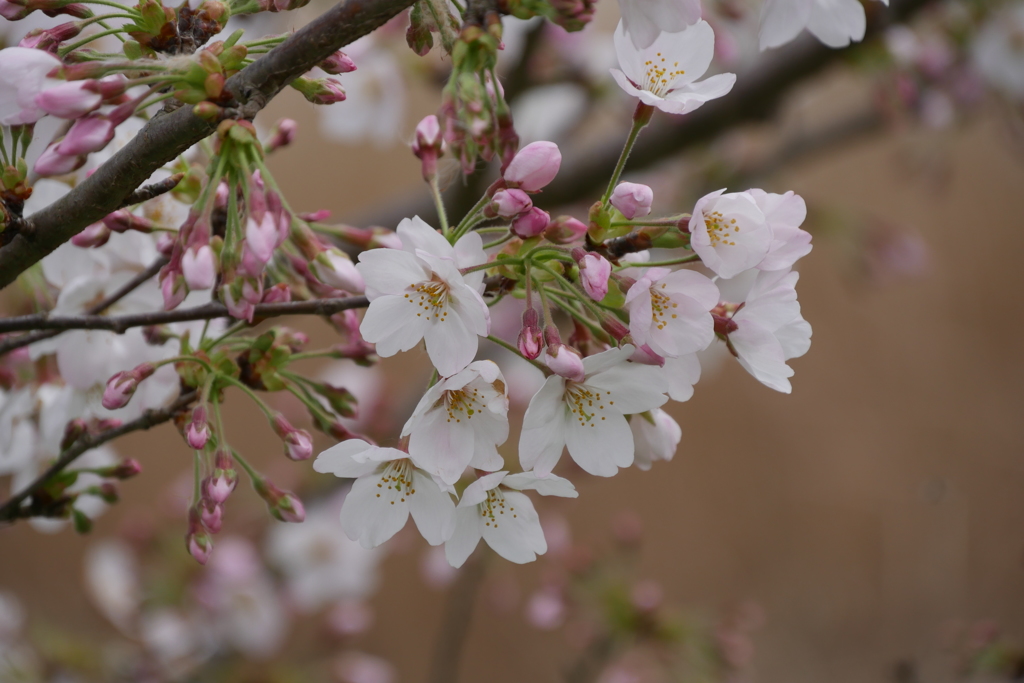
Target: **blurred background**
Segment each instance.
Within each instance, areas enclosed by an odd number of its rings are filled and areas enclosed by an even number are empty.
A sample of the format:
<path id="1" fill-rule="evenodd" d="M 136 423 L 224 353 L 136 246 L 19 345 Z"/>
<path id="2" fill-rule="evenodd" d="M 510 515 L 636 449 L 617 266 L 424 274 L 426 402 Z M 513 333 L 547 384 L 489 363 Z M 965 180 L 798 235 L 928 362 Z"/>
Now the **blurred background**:
<path id="1" fill-rule="evenodd" d="M 1024 25 L 1019 4 L 915 3 L 905 25 L 889 26 L 884 6 L 869 1 L 869 32 L 864 44 L 833 52 L 808 39 L 777 51 L 756 52 L 756 9 L 715 3 L 719 69 L 739 73 L 738 92 L 717 102 L 706 120 L 729 119 L 690 135 L 687 121 L 657 120 L 627 178 L 655 187 L 655 212 L 689 211 L 696 197 L 719 187 L 795 191 L 807 200 L 815 250 L 799 263 L 802 313 L 814 328 L 811 352 L 794 362 L 793 395 L 781 395 L 756 382 L 725 353 L 708 355 L 693 399 L 666 406 L 683 430 L 675 459 L 601 480 L 576 471 L 579 500 L 537 502 L 551 551 L 531 566 L 517 566 L 485 553 L 456 573 L 414 533 L 405 533 L 374 552 L 347 541 L 336 520 L 341 482 L 279 457 L 280 444 L 258 412 L 242 400 L 230 401 L 227 428 L 235 446 L 284 485 L 302 492 L 310 515 L 302 526 L 268 521 L 262 501 L 239 487 L 209 567 L 196 566 L 180 545 L 190 487 L 191 453 L 170 424 L 118 440 L 114 450 L 141 461 L 145 473 L 122 487 L 121 501 L 95 520 L 91 534 L 42 533 L 25 522 L 0 530 L 0 656 L 45 680 L 348 681 L 352 683 L 577 681 L 917 682 L 1022 679 L 1024 668 L 1024 331 L 1024 218 L 1024 93 L 1006 84 L 1024 81 Z M 333 220 L 392 228 L 403 214 L 430 217 L 429 198 L 407 144 L 417 120 L 436 109 L 445 66 L 432 56 L 418 61 L 404 45 L 404 26 L 398 21 L 350 52 L 360 68 L 345 82 L 350 100 L 319 111 L 292 91 L 281 95 L 256 122 L 264 127 L 285 116 L 300 123 L 296 142 L 274 154 L 270 164 L 294 207 L 331 210 Z M 505 59 L 527 73 L 505 72 L 522 92 L 512 103 L 523 138 L 557 140 L 566 158 L 559 181 L 535 202 L 544 209 L 582 216 L 601 190 L 587 180 L 587 170 L 622 145 L 632 105 L 606 79 L 617 7 L 603 0 L 596 20 L 578 35 L 508 20 Z M 309 367 L 351 390 L 360 400 L 359 430 L 393 440 L 430 374 L 424 353 L 414 351 L 364 369 L 338 360 Z M 814 66 L 778 84 L 756 109 L 740 90 L 786 60 Z M 978 37 L 1013 45 L 1017 61 L 987 72 Z M 464 181 L 452 170 L 448 198 L 454 207 L 474 200 L 489 179 Z M 535 376 L 506 368 L 519 420 Z M 293 320 L 316 348 L 333 344 L 334 330 L 312 319 Z M 518 311 L 495 314 L 515 333 Z M 503 453 L 514 458 L 515 427 Z"/>

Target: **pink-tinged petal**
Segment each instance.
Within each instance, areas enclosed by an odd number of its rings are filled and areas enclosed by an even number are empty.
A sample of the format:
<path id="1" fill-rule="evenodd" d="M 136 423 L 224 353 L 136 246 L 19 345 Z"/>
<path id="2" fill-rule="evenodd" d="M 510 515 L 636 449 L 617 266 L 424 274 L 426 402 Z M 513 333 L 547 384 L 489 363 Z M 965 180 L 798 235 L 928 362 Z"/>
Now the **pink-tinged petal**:
<path id="1" fill-rule="evenodd" d="M 650 333 L 653 322 L 653 307 L 649 284 L 643 280 L 639 281 L 630 288 L 627 294 L 626 303 L 629 314 L 629 330 L 634 342 L 641 346 L 649 343 L 651 337 Z"/>
<path id="2" fill-rule="evenodd" d="M 621 72 L 616 69 L 612 69 L 612 74 L 618 84 L 629 92 L 626 85 L 627 82 L 642 83 L 644 79 L 646 71 L 644 64 L 646 50 L 638 50 L 631 38 L 625 29 L 624 22 L 620 21 L 613 36 L 613 41 Z M 638 95 L 639 91 L 629 93 Z M 622 80 L 617 74 L 621 74 Z"/>
<path id="3" fill-rule="evenodd" d="M 628 94 L 635 97 L 640 97 L 643 91 L 634 86 L 627 75 L 618 69 L 613 68 L 609 70 L 616 83 Z"/>
<path id="4" fill-rule="evenodd" d="M 487 257 L 483 247 L 483 242 L 479 232 L 470 232 L 457 240 L 453 248 L 455 261 L 459 268 L 467 268 L 483 264 L 487 261 Z M 481 277 L 484 271 L 480 271 Z"/>
<path id="5" fill-rule="evenodd" d="M 712 76 L 704 80 L 684 86 L 670 93 L 665 96 L 665 106 L 673 106 L 677 103 L 683 105 L 671 113 L 683 114 L 688 113 L 698 108 L 705 102 L 725 96 L 731 91 L 736 81 L 736 75 L 731 73 L 724 73 Z"/>
<path id="6" fill-rule="evenodd" d="M 346 497 L 341 513 L 342 528 L 350 539 L 357 541 L 365 548 L 374 548 L 388 540 L 406 525 L 409 514 L 409 505 L 404 492 L 383 484 L 379 475 L 370 475 L 356 479 Z"/>
<path id="7" fill-rule="evenodd" d="M 453 311 L 445 319 L 431 318 L 424 334 L 428 356 L 442 377 L 453 375 L 466 367 L 476 356 L 479 338 L 475 331 L 468 329 L 462 317 Z"/>
<path id="8" fill-rule="evenodd" d="M 665 329 L 654 329 L 649 344 L 651 349 L 661 356 L 672 357 L 704 350 L 714 339 L 714 324 L 713 319 L 707 308 L 687 297 L 681 296 L 673 300 L 670 317 L 664 320 Z"/>
<path id="9" fill-rule="evenodd" d="M 760 50 L 778 47 L 792 41 L 807 24 L 810 18 L 812 0 L 766 0 L 762 8 L 762 12 L 759 33 Z"/>
<path id="10" fill-rule="evenodd" d="M 502 483 L 503 486 L 519 490 L 536 490 L 540 495 L 572 498 L 578 497 L 578 493 L 572 483 L 567 479 L 551 474 L 540 476 L 533 472 L 529 471 L 506 476 Z"/>
<path id="11" fill-rule="evenodd" d="M 622 414 L 629 414 L 643 412 L 660 406 L 666 402 L 668 398 L 663 394 L 667 389 L 667 384 L 661 369 L 655 366 L 624 363 L 588 377 L 586 381 L 587 386 L 603 390 L 607 394 L 606 400 L 615 402 L 609 404 L 607 409 Z"/>
<path id="12" fill-rule="evenodd" d="M 642 49 L 651 46 L 662 32 L 676 33 L 701 19 L 701 8 L 699 0 L 620 0 L 619 5 L 624 29 L 636 47 Z"/>
<path id="13" fill-rule="evenodd" d="M 357 478 L 365 476 L 373 472 L 378 467 L 379 463 L 365 460 L 357 461 L 354 457 L 374 447 L 362 440 L 352 439 L 335 445 L 319 454 L 313 464 L 314 471 L 321 473 L 329 473 L 341 478 Z"/>
<path id="14" fill-rule="evenodd" d="M 683 294 L 695 301 L 708 312 L 720 302 L 720 293 L 718 288 L 712 280 L 704 275 L 690 270 L 677 270 L 658 280 L 658 285 L 665 284 L 665 292 Z"/>
<path id="15" fill-rule="evenodd" d="M 561 455 L 565 442 L 564 429 L 567 409 L 563 400 L 565 380 L 556 374 L 546 379 L 540 390 L 532 398 L 525 414 L 519 445 L 520 463 L 524 470 L 533 470 L 542 475 L 550 473 Z"/>
<path id="16" fill-rule="evenodd" d="M 466 328 L 479 336 L 488 336 L 490 329 L 490 318 L 489 309 L 478 292 L 468 287 L 460 287 L 454 293 L 454 300 L 452 306 L 454 314 L 461 318 Z"/>
<path id="17" fill-rule="evenodd" d="M 706 73 L 714 56 L 714 31 L 708 22 L 701 20 L 677 33 L 661 33 L 652 45 L 643 52 L 646 60 L 661 60 L 661 64 L 670 72 L 679 70 L 684 72 L 671 80 L 671 87 L 676 88 L 695 81 Z"/>
<path id="18" fill-rule="evenodd" d="M 416 306 L 401 296 L 386 295 L 374 300 L 367 309 L 360 327 L 360 332 L 365 340 L 376 345 L 376 353 L 382 357 L 390 357 L 401 351 L 407 351 L 417 345 L 427 331 L 428 323 L 425 318 L 416 316 Z"/>
<path id="19" fill-rule="evenodd" d="M 599 421 L 582 424 L 576 421 L 570 421 L 566 429 L 566 443 L 571 457 L 583 469 L 592 475 L 606 477 L 614 476 L 620 467 L 627 467 L 632 464 L 634 456 L 634 446 L 631 431 L 625 418 L 620 414 L 610 413 Z"/>
<path id="20" fill-rule="evenodd" d="M 528 497 L 518 492 L 504 491 L 506 507 L 504 510 L 495 510 L 495 522 L 490 522 L 485 518 L 481 529 L 483 538 L 495 552 L 510 562 L 522 564 L 534 561 L 537 555 L 546 552 L 547 546 L 536 510 Z"/>
<path id="21" fill-rule="evenodd" d="M 415 523 L 422 536 L 431 545 L 436 546 L 446 541 L 452 536 L 455 526 L 455 506 L 449 494 L 442 491 L 430 477 L 414 469 L 412 473 L 414 492 L 409 498 L 409 508 Z"/>
<path id="22" fill-rule="evenodd" d="M 774 331 L 776 337 L 782 346 L 786 360 L 803 356 L 809 350 L 811 343 L 812 330 L 810 324 L 801 317 Z"/>
<path id="23" fill-rule="evenodd" d="M 668 396 L 673 400 L 681 402 L 689 400 L 694 392 L 693 386 L 700 380 L 701 368 L 698 356 L 694 353 L 671 359 L 666 359 L 663 369 L 668 382 Z"/>
<path id="24" fill-rule="evenodd" d="M 413 253 L 417 250 L 421 250 L 439 258 L 453 259 L 455 254 L 454 249 L 442 235 L 417 216 L 411 219 L 406 218 L 401 221 L 396 231 L 402 241 L 404 250 L 409 253 Z"/>
<path id="25" fill-rule="evenodd" d="M 481 538 L 481 516 L 477 508 L 474 506 L 457 509 L 455 516 L 455 528 L 453 534 L 445 543 L 445 556 L 451 566 L 457 568 L 461 567 L 476 548 Z"/>
<path id="26" fill-rule="evenodd" d="M 383 295 L 404 295 L 409 288 L 421 282 L 430 281 L 430 271 L 412 254 L 396 250 L 386 249 L 372 249 L 361 253 L 356 268 L 364 280 L 366 295 L 372 301 Z"/>

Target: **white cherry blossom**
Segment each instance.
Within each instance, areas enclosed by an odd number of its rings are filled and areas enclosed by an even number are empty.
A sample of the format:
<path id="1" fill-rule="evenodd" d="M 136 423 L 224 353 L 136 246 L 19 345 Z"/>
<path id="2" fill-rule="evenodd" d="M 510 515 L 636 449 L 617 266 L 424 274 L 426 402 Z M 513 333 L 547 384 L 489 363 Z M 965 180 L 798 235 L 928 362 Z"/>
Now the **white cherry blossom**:
<path id="1" fill-rule="evenodd" d="M 682 434 L 680 426 L 669 414 L 659 408 L 644 413 L 632 415 L 630 419 L 630 427 L 633 434 L 636 450 L 635 463 L 638 468 L 645 471 L 651 469 L 652 463 L 657 460 L 668 461 L 672 460 L 680 442 Z"/>
<path id="2" fill-rule="evenodd" d="M 705 349 L 714 338 L 713 320 L 709 311 L 717 305 L 719 298 L 718 289 L 710 279 L 699 273 L 688 270 L 672 271 L 666 268 L 651 268 L 628 290 L 625 300 L 630 317 L 630 333 L 635 343 L 648 346 L 660 356 L 675 357 Z"/>
<path id="3" fill-rule="evenodd" d="M 423 537 L 432 545 L 438 545 L 449 538 L 454 528 L 454 505 L 449 494 L 443 491 L 430 475 L 415 466 L 407 454 L 394 448 L 377 447 L 358 439 L 350 439 L 328 449 L 319 455 L 313 465 L 315 471 L 355 479 L 341 510 L 341 523 L 346 534 L 365 548 L 376 548 L 404 527 L 410 514 Z"/>
<path id="4" fill-rule="evenodd" d="M 371 303 L 359 328 L 365 340 L 375 344 L 378 355 L 387 357 L 412 348 L 424 339 L 429 357 L 442 376 L 450 376 L 465 368 L 475 357 L 480 336 L 489 334 L 489 313 L 481 295 L 483 288 L 483 272 L 479 271 L 462 276 L 459 269 L 483 264 L 486 260 L 479 234 L 472 232 L 462 237 L 454 246 L 417 216 L 402 221 L 396 230 L 403 243 L 403 250 L 375 249 L 363 252 L 356 267 L 366 282 L 365 292 Z"/>
<path id="5" fill-rule="evenodd" d="M 699 199 L 694 208 L 689 223 L 691 246 L 705 265 L 721 277 L 730 278 L 758 265 L 766 256 L 772 243 L 772 234 L 764 215 L 752 197 L 745 193 L 726 193 L 719 189 Z"/>
<path id="6" fill-rule="evenodd" d="M 503 471 L 483 476 L 468 486 L 464 492 L 458 506 L 454 532 L 445 545 L 446 558 L 453 567 L 460 567 L 477 546 L 481 538 L 496 552 L 509 561 L 520 564 L 530 562 L 547 551 L 547 545 L 538 515 L 530 499 L 520 491 L 532 489 L 543 495 L 573 498 L 579 496 L 570 481 L 552 474 L 539 475 L 531 471 L 512 475 Z"/>
<path id="7" fill-rule="evenodd" d="M 419 467 L 437 476 L 447 484 L 455 484 L 468 466 L 487 471 L 499 470 L 505 464 L 495 448 L 506 441 L 508 434 L 508 402 L 507 388 L 500 369 L 494 362 L 485 360 L 471 363 L 467 368 L 446 379 L 442 379 L 427 390 L 403 429 L 402 436 L 409 436 L 409 455 Z"/>
<path id="8" fill-rule="evenodd" d="M 762 212 L 772 233 L 772 239 L 767 256 L 756 266 L 762 270 L 780 270 L 792 268 L 795 262 L 812 251 L 811 234 L 800 228 L 807 215 L 806 203 L 803 198 L 791 191 L 781 194 L 768 193 L 758 189 L 751 189 L 746 192 L 754 201 Z"/>
<path id="9" fill-rule="evenodd" d="M 802 317 L 795 290 L 799 274 L 794 271 L 753 271 L 736 278 L 731 282 L 718 280 L 723 298 L 727 303 L 720 305 L 717 312 L 721 319 L 716 322 L 716 331 L 724 327 L 729 347 L 741 365 L 753 376 L 768 387 L 784 393 L 791 393 L 790 378 L 794 373 L 785 361 L 804 355 L 810 347 L 811 327 Z"/>
<path id="10" fill-rule="evenodd" d="M 623 27 L 637 48 L 646 48 L 653 44 L 661 33 L 676 33 L 699 21 L 701 17 L 701 6 L 699 0 L 618 0 Z"/>
<path id="11" fill-rule="evenodd" d="M 699 380 L 701 376 L 701 364 L 697 353 L 683 354 L 676 358 L 666 358 L 663 368 L 668 386 L 668 395 L 673 401 L 683 402 L 692 398 L 694 391 L 693 387 Z"/>
<path id="12" fill-rule="evenodd" d="M 566 446 L 574 461 L 588 473 L 599 476 L 613 476 L 619 468 L 632 465 L 634 457 L 634 443 L 625 415 L 643 412 L 661 406 L 666 400 L 666 382 L 659 367 L 627 362 L 634 350 L 633 346 L 625 345 L 583 359 L 585 378 L 577 382 L 555 374 L 549 377 L 530 403 L 525 415 L 519 446 L 520 460 L 524 469 L 536 471 L 540 475 L 551 473 Z"/>
<path id="13" fill-rule="evenodd" d="M 620 87 L 629 94 L 637 97 L 644 103 L 671 114 L 686 114 L 696 109 L 709 100 L 724 96 L 732 89 L 736 76 L 730 73 L 714 75 L 700 82 L 696 82 L 709 68 L 714 52 L 714 31 L 707 22 L 701 20 L 679 32 L 671 33 L 663 32 L 647 47 L 638 49 L 627 33 L 622 22 L 618 25 L 614 38 L 620 69 L 611 69 L 611 74 Z"/>

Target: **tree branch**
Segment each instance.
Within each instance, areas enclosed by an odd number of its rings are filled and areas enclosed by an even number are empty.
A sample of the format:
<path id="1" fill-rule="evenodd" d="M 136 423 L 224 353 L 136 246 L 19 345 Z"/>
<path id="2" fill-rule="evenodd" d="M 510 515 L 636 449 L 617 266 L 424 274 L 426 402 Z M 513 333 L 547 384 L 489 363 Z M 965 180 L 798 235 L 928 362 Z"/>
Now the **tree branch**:
<path id="1" fill-rule="evenodd" d="M 36 315 L 14 317 L 0 320 L 0 332 L 30 329 L 63 330 L 82 329 L 105 330 L 122 333 L 131 328 L 179 322 L 216 319 L 231 316 L 226 306 L 216 301 L 200 306 L 191 308 L 115 316 L 86 315 L 49 317 Z M 369 306 L 365 295 L 341 298 L 319 299 L 306 301 L 260 304 L 255 306 L 254 318 L 269 318 L 290 315 L 308 315 L 329 316 L 344 310 Z"/>
<path id="2" fill-rule="evenodd" d="M 0 288 L 6 287 L 21 273 L 86 227 L 119 208 L 129 196 L 159 168 L 213 132 L 216 124 L 194 116 L 192 107 L 184 106 L 172 112 L 156 116 L 122 149 L 64 197 L 25 219 L 16 236 L 6 246 L 0 247 Z M 290 82 L 342 47 L 369 33 L 411 5 L 414 0 L 343 0 L 259 59 L 228 80 L 226 87 L 241 105 L 237 113 L 241 117 L 252 118 Z"/>
<path id="3" fill-rule="evenodd" d="M 442 625 L 438 632 L 430 670 L 430 683 L 457 683 L 462 654 L 470 625 L 477 594 L 486 572 L 487 550 L 478 548 L 465 563 L 450 590 L 443 617 Z"/>
<path id="4" fill-rule="evenodd" d="M 148 410 L 140 417 L 115 428 L 109 429 L 97 434 L 86 434 L 73 443 L 49 468 L 24 489 L 7 500 L 0 508 L 0 522 L 9 522 L 25 516 L 31 516 L 31 509 L 35 503 L 31 503 L 28 510 L 22 509 L 21 503 L 34 494 L 52 477 L 63 470 L 80 456 L 89 450 L 130 432 L 149 429 L 172 419 L 177 413 L 185 408 L 197 398 L 197 391 L 192 391 L 182 395 L 168 407 L 162 409 Z"/>

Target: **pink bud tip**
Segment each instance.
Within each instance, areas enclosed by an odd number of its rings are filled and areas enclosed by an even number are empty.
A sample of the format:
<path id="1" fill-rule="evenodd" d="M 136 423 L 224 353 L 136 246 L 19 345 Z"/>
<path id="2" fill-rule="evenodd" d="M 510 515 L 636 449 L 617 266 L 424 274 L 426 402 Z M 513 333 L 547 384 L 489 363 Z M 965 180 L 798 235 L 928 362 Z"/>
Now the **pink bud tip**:
<path id="1" fill-rule="evenodd" d="M 491 211 L 497 216 L 508 218 L 516 216 L 532 208 L 533 204 L 528 194 L 521 190 L 517 189 L 506 189 L 497 191 L 494 195 L 490 207 Z"/>
<path id="2" fill-rule="evenodd" d="M 527 211 L 518 216 L 512 223 L 512 232 L 518 236 L 524 239 L 537 236 L 543 233 L 550 223 L 550 215 L 546 212 L 536 207 L 532 207 Z"/>
<path id="3" fill-rule="evenodd" d="M 549 347 L 546 364 L 554 373 L 567 379 L 579 382 L 585 378 L 585 372 L 582 359 L 576 351 L 563 344 L 561 344 L 553 348 Z"/>
<path id="4" fill-rule="evenodd" d="M 553 243 L 563 245 L 578 241 L 584 236 L 587 231 L 587 225 L 577 219 L 570 216 L 560 216 L 550 223 L 544 233 L 544 238 Z"/>
<path id="5" fill-rule="evenodd" d="M 109 410 L 119 409 L 127 405 L 138 386 L 138 382 L 130 372 L 120 372 L 109 379 L 103 394 L 102 401 L 103 407 Z"/>
<path id="6" fill-rule="evenodd" d="M 602 301 L 608 293 L 608 281 L 611 274 L 611 263 L 599 254 L 589 253 L 578 260 L 581 284 L 589 296 L 596 301 Z"/>
<path id="7" fill-rule="evenodd" d="M 552 142 L 540 141 L 529 144 L 519 151 L 509 164 L 502 176 L 509 187 L 517 187 L 527 192 L 537 192 L 551 182 L 557 174 L 561 164 L 561 154 L 556 144 Z"/>
<path id="8" fill-rule="evenodd" d="M 650 214 L 653 201 L 653 191 L 648 185 L 626 182 L 621 182 L 614 190 L 610 199 L 611 204 L 623 214 L 627 219 L 631 220 L 637 217 L 642 217 Z"/>

